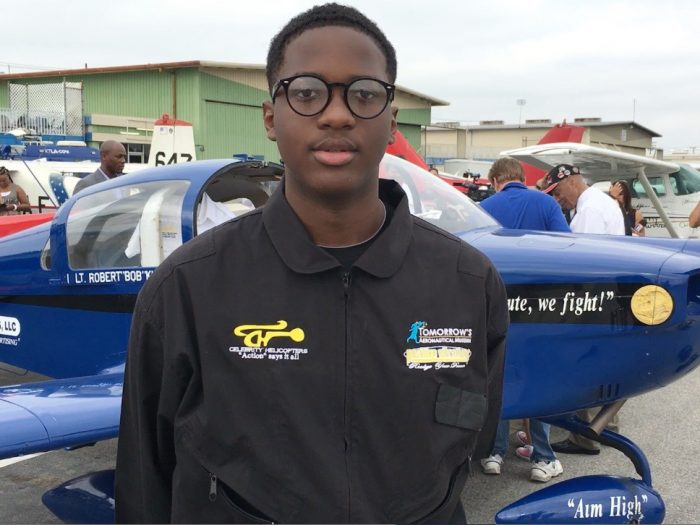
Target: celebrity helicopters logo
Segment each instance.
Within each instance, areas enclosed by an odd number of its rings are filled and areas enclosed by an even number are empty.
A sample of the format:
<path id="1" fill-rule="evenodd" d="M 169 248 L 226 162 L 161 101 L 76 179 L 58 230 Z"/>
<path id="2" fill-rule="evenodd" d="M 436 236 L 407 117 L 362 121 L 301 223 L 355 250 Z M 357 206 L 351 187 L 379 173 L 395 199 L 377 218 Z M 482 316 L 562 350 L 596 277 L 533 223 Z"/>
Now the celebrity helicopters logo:
<path id="1" fill-rule="evenodd" d="M 257 347 L 263 347 L 267 346 L 270 340 L 277 337 L 288 337 L 295 342 L 300 342 L 304 340 L 305 334 L 301 328 L 297 328 L 287 331 L 283 330 L 288 327 L 287 321 L 279 320 L 276 324 L 262 325 L 241 325 L 235 328 L 233 332 L 235 336 L 244 337 L 243 342 L 246 346 Z"/>
<path id="2" fill-rule="evenodd" d="M 472 353 L 470 349 L 462 346 L 455 346 L 461 344 L 471 344 L 472 329 L 466 328 L 444 328 L 430 329 L 425 321 L 415 321 L 410 328 L 406 343 L 414 343 L 418 345 L 431 345 L 405 349 L 404 354 L 408 368 L 423 370 L 449 368 L 464 368 L 468 363 Z"/>
<path id="3" fill-rule="evenodd" d="M 280 320 L 273 324 L 254 324 L 240 325 L 234 328 L 233 334 L 243 338 L 243 346 L 229 346 L 229 352 L 233 353 L 244 359 L 290 360 L 294 361 L 299 360 L 301 355 L 308 354 L 308 348 L 290 347 L 273 347 L 268 345 L 274 338 L 288 339 L 295 343 L 299 343 L 305 340 L 305 331 L 301 328 L 293 328 L 287 331 L 288 321 Z"/>

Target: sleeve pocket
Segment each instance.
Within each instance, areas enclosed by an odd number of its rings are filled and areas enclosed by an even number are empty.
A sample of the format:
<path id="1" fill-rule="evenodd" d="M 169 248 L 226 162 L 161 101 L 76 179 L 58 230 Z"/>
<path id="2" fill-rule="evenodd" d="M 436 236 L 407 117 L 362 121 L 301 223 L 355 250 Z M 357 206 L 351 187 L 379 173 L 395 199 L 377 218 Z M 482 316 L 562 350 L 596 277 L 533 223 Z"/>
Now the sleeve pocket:
<path id="1" fill-rule="evenodd" d="M 439 388 L 435 408 L 435 418 L 437 422 L 462 428 L 469 430 L 477 431 L 481 431 L 487 412 L 487 400 L 485 395 L 467 391 L 450 385 L 441 384 Z"/>

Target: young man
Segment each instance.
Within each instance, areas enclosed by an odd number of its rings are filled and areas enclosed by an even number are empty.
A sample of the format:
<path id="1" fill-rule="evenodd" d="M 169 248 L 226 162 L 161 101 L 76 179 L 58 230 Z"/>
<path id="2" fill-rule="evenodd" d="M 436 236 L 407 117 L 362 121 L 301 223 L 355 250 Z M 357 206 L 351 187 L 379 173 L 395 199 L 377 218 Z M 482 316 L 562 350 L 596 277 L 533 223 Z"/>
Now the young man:
<path id="1" fill-rule="evenodd" d="M 569 228 L 560 207 L 553 198 L 538 191 L 528 189 L 525 185 L 525 178 L 520 162 L 511 158 L 501 158 L 492 165 L 488 177 L 497 193 L 481 202 L 481 206 L 506 228 L 517 229 L 570 232 Z M 549 444 L 550 425 L 533 418 L 530 422 L 530 432 L 532 439 L 532 448 L 520 447 L 516 453 L 523 458 L 528 456 L 531 462 L 530 479 L 537 482 L 547 482 L 563 473 L 563 468 Z M 482 470 L 487 474 L 499 475 L 508 449 L 509 421 L 504 419 L 499 425 L 493 449 L 488 457 L 481 460 Z"/>
<path id="2" fill-rule="evenodd" d="M 272 99 L 263 105 L 264 122 L 269 138 L 276 141 L 286 166 L 285 180 L 265 206 L 211 230 L 174 252 L 149 279 L 137 301 L 127 364 L 116 478 L 116 515 L 118 522 L 399 522 L 464 520 L 460 497 L 480 430 L 488 452 L 500 411 L 507 310 L 503 285 L 488 259 L 461 241 L 409 214 L 405 196 L 396 182 L 378 181 L 378 164 L 396 129 L 396 110 L 390 107 L 396 71 L 394 49 L 374 23 L 352 8 L 331 4 L 315 7 L 290 21 L 272 41 L 266 66 Z M 463 334 L 450 344 L 444 334 Z"/>
<path id="3" fill-rule="evenodd" d="M 122 174 L 126 160 L 126 150 L 122 144 L 114 140 L 108 140 L 100 145 L 100 166 L 96 171 L 80 180 L 76 185 L 72 194 L 76 194 L 81 190 L 104 181 L 109 180 Z"/>

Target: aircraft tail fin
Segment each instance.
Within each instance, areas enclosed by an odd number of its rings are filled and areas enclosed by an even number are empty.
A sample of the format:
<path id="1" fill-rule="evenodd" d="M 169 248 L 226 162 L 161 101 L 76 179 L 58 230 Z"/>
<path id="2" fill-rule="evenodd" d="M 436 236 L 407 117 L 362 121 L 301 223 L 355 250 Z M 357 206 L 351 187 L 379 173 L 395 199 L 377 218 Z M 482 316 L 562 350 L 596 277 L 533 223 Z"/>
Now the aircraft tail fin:
<path id="1" fill-rule="evenodd" d="M 397 129 L 394 143 L 389 145 L 386 149 L 386 153 L 392 154 L 410 162 L 428 171 L 428 166 L 423 159 L 408 141 L 402 133 Z"/>
<path id="2" fill-rule="evenodd" d="M 195 145 L 192 124 L 186 121 L 173 119 L 167 114 L 163 114 L 162 117 L 154 122 L 153 135 L 148 163 L 148 167 L 195 161 L 196 157 Z"/>
<path id="3" fill-rule="evenodd" d="M 546 144 L 563 142 L 582 143 L 584 132 L 587 131 L 585 127 L 570 125 L 565 120 L 560 124 L 554 125 L 540 140 L 537 144 Z M 525 177 L 525 184 L 528 186 L 535 186 L 537 181 L 545 175 L 544 171 L 521 161 L 521 164 Z"/>

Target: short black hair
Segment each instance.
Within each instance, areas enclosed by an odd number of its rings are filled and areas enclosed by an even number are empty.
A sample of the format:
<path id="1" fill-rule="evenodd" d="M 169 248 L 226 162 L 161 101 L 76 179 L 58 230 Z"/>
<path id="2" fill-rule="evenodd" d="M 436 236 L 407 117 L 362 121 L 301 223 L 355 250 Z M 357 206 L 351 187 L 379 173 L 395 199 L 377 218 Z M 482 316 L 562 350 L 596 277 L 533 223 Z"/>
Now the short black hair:
<path id="1" fill-rule="evenodd" d="M 397 62 L 394 48 L 384 34 L 375 23 L 355 8 L 334 3 L 329 3 L 319 6 L 315 6 L 291 19 L 271 41 L 267 57 L 266 73 L 269 90 L 278 79 L 276 78 L 284 60 L 284 54 L 289 43 L 307 30 L 332 26 L 338 26 L 351 28 L 367 35 L 373 39 L 385 56 L 387 73 L 390 84 L 395 82 L 397 71 Z"/>

